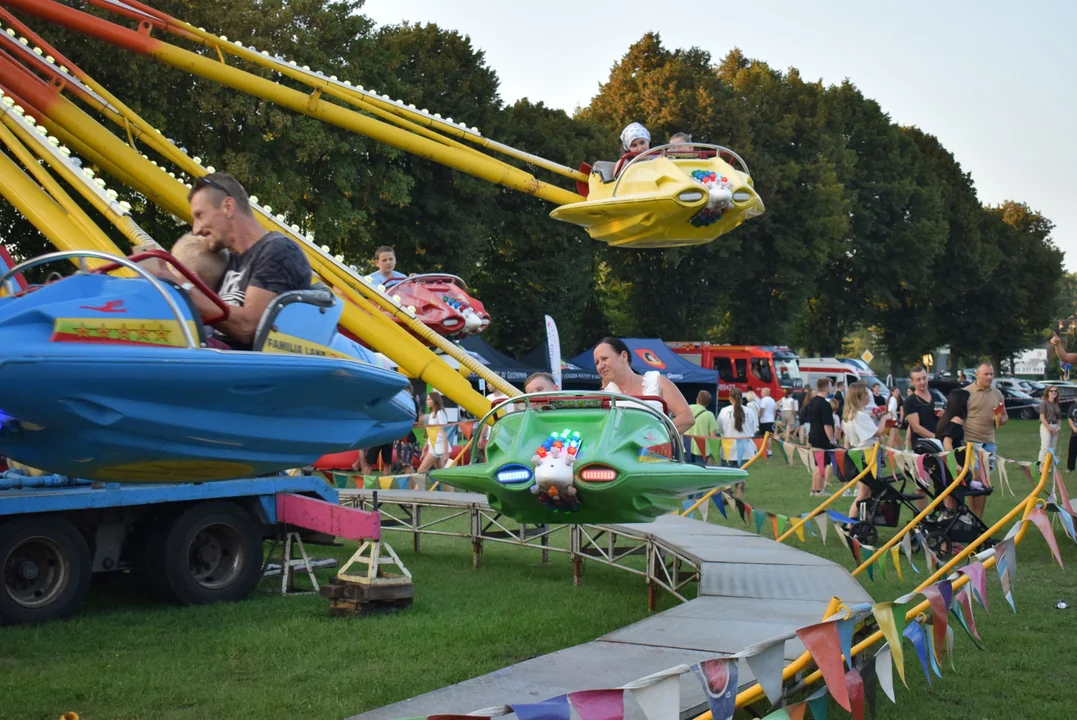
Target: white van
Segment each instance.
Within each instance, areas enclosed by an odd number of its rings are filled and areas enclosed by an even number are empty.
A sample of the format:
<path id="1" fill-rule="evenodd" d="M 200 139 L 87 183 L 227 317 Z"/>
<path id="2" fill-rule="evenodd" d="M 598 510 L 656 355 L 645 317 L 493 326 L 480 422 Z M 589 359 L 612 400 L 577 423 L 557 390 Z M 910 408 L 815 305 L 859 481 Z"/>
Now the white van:
<path id="1" fill-rule="evenodd" d="M 847 389 L 852 382 L 863 381 L 867 384 L 869 392 L 874 384 L 879 384 L 885 396 L 888 392 L 886 384 L 871 373 L 862 370 L 855 365 L 832 357 L 821 357 L 819 358 L 800 358 L 799 365 L 801 378 L 805 387 L 815 388 L 818 380 L 824 377 L 830 379 L 833 383 L 844 382 Z"/>

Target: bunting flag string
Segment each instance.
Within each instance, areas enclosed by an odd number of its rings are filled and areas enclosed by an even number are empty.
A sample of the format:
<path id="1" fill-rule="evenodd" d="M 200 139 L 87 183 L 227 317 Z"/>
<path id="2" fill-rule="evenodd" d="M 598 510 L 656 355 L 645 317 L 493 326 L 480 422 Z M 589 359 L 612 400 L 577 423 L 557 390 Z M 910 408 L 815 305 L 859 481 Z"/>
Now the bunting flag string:
<path id="1" fill-rule="evenodd" d="M 712 720 L 731 720 L 736 709 L 736 704 L 738 668 L 736 660 L 732 660 L 728 658 L 713 658 L 693 665 L 692 669 L 700 679 L 703 685 L 707 703 L 712 715 Z"/>

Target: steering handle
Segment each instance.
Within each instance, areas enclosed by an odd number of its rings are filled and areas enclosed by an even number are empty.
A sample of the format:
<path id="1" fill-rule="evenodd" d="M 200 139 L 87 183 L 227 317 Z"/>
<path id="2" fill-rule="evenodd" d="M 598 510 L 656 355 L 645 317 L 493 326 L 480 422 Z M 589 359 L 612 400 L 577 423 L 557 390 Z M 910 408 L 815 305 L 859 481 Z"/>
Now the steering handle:
<path id="1" fill-rule="evenodd" d="M 230 314 L 230 307 L 195 274 L 188 269 L 173 256 L 164 250 L 148 250 L 129 257 L 128 261 L 136 263 L 148 259 L 157 259 L 167 263 L 173 267 L 187 280 L 213 303 L 220 311 L 219 315 L 212 317 L 202 316 L 202 323 L 211 325 L 227 319 Z M 95 269 L 91 272 L 101 274 L 111 272 L 123 266 L 118 263 L 111 263 Z"/>

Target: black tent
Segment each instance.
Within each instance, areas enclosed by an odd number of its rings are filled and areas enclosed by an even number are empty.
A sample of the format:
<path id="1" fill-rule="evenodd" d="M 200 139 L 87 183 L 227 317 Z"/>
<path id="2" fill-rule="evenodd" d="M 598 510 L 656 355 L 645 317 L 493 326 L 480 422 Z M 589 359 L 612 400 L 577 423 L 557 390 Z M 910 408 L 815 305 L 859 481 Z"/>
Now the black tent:
<path id="1" fill-rule="evenodd" d="M 458 342 L 460 346 L 488 368 L 508 382 L 521 386 L 530 374 L 535 371 L 525 364 L 515 360 L 491 346 L 479 335 L 471 335 Z"/>
<path id="2" fill-rule="evenodd" d="M 561 365 L 562 379 L 562 385 L 564 389 L 597 389 L 601 384 L 600 377 L 593 367 L 593 362 L 591 369 L 582 368 L 575 364 L 562 359 Z M 543 344 L 520 358 L 519 362 L 538 371 L 550 372 L 551 370 L 547 345 Z"/>

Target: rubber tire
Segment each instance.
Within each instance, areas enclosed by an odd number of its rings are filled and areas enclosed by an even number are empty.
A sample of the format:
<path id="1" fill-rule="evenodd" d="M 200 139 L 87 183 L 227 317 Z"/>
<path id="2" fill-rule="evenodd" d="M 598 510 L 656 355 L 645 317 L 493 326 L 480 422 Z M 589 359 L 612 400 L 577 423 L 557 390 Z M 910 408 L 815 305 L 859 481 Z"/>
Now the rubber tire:
<path id="1" fill-rule="evenodd" d="M 168 584 L 165 574 L 164 548 L 175 517 L 168 514 L 162 514 L 142 521 L 128 539 L 132 569 L 151 597 L 166 602 L 173 602 L 177 599 Z"/>
<path id="2" fill-rule="evenodd" d="M 65 618 L 75 613 L 82 606 L 88 591 L 92 570 L 92 557 L 86 540 L 74 525 L 64 518 L 47 516 L 21 518 L 0 525 L 0 574 L 10 551 L 27 537 L 42 536 L 52 539 L 66 557 L 69 567 L 69 578 L 57 599 L 45 607 L 33 609 L 23 607 L 10 598 L 5 588 L 0 585 L 0 624 L 21 624 L 40 623 Z"/>
<path id="3" fill-rule="evenodd" d="M 232 502 L 223 501 L 202 503 L 189 508 L 177 516 L 170 525 L 163 547 L 162 565 L 165 585 L 172 598 L 181 604 L 192 605 L 243 600 L 250 596 L 262 578 L 263 540 L 261 528 L 246 511 Z M 224 524 L 234 529 L 238 534 L 244 550 L 244 561 L 233 581 L 219 589 L 204 588 L 191 576 L 188 559 L 190 545 L 199 531 L 209 524 Z"/>

